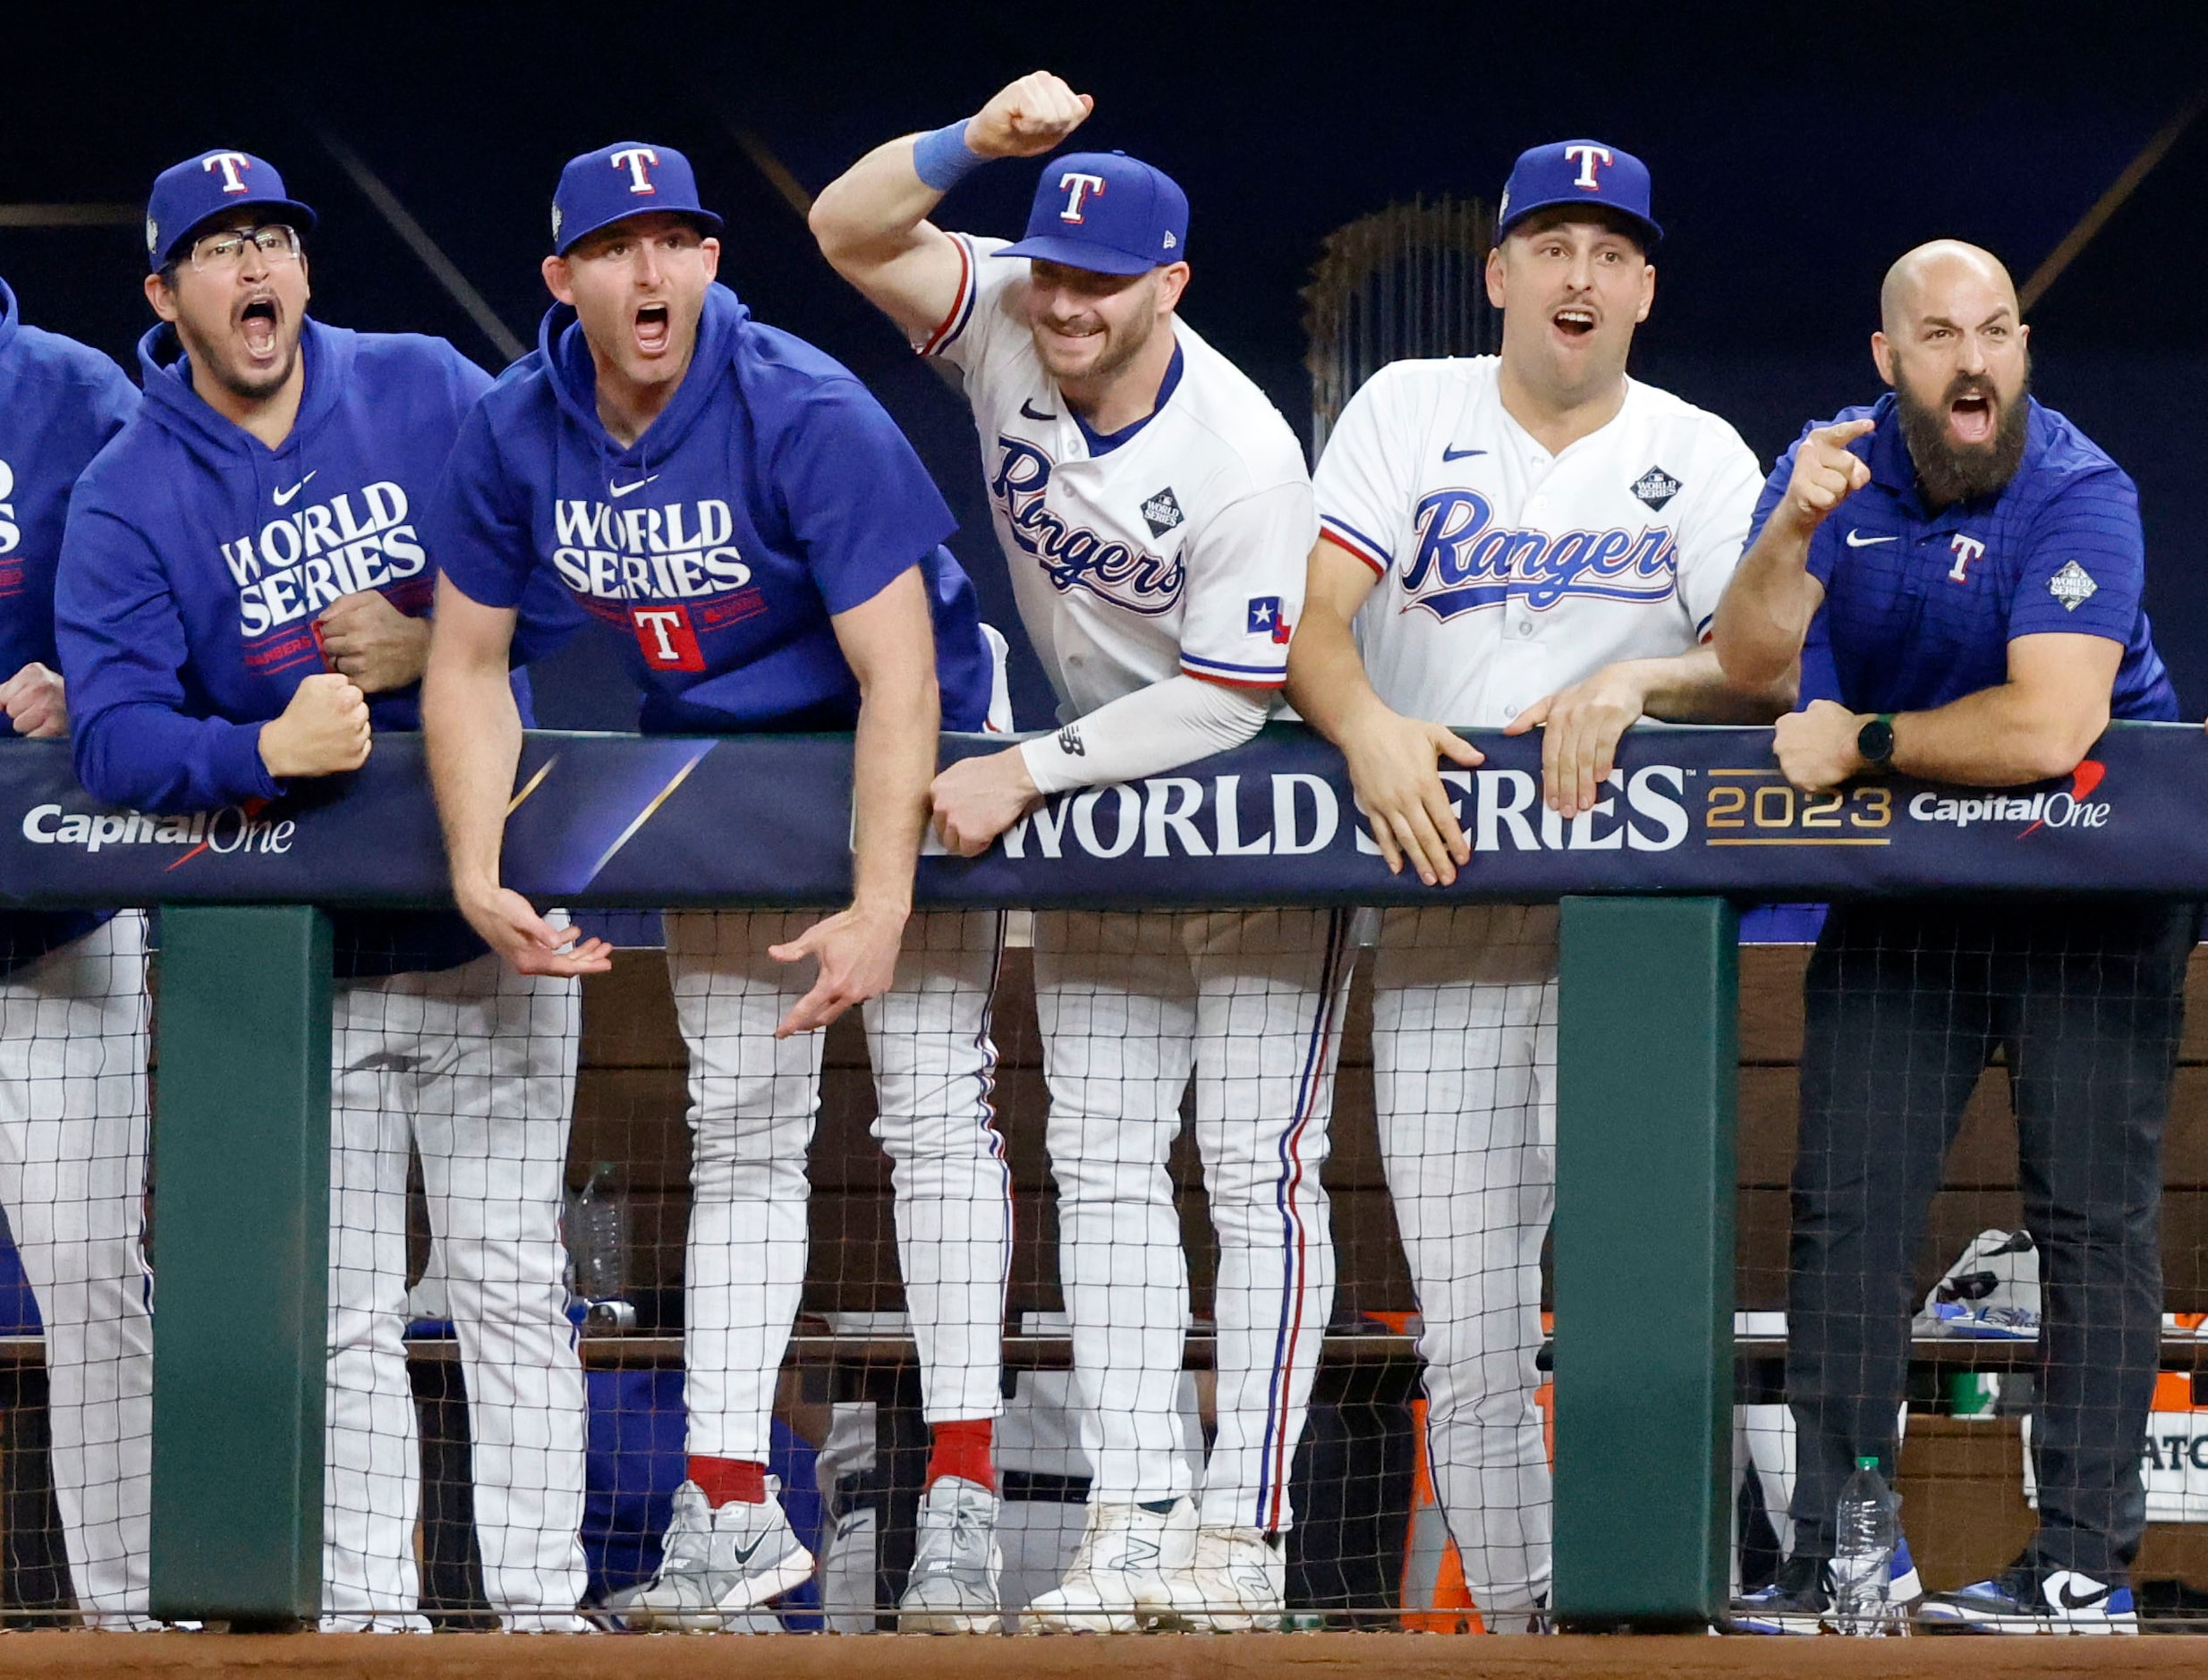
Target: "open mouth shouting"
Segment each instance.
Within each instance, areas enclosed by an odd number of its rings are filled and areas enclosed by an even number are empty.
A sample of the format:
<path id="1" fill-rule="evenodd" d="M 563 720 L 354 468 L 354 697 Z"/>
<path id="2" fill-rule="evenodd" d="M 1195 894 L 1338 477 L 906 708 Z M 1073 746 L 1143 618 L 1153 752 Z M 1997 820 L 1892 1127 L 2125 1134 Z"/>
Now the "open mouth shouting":
<path id="1" fill-rule="evenodd" d="M 646 357 L 656 358 L 666 353 L 671 343 L 671 317 L 668 306 L 664 303 L 654 302 L 641 305 L 634 314 L 634 339 L 640 351 Z"/>
<path id="2" fill-rule="evenodd" d="M 1991 388 L 1975 382 L 1958 384 L 1959 388 L 1951 387 L 1947 410 L 1948 426 L 1957 443 L 1966 446 L 1983 447 L 1992 444 L 1999 423 L 1998 403 Z"/>
<path id="3" fill-rule="evenodd" d="M 276 299 L 271 294 L 265 293 L 247 298 L 238 307 L 236 320 L 237 329 L 247 354 L 253 361 L 264 363 L 273 361 L 278 350 L 280 312 Z"/>
<path id="4" fill-rule="evenodd" d="M 1591 307 L 1579 304 L 1570 304 L 1558 309 L 1552 315 L 1552 325 L 1559 335 L 1569 340 L 1583 339 L 1593 332 L 1597 324 L 1597 316 Z"/>

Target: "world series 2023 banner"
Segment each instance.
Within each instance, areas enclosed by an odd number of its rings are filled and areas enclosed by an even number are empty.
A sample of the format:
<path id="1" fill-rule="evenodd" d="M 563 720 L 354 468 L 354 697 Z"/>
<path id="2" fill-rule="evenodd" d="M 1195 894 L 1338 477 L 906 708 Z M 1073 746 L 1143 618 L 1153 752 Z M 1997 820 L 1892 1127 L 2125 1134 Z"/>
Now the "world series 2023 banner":
<path id="1" fill-rule="evenodd" d="M 1826 794 L 1802 794 L 1779 775 L 1767 730 L 1646 725 L 1629 734 L 1600 805 L 1567 822 L 1541 804 L 1538 739 L 1465 731 L 1485 761 L 1442 775 L 1475 856 L 1452 888 L 1430 888 L 1386 870 L 1334 749 L 1299 725 L 1273 725 L 1249 745 L 1161 777 L 1051 797 L 978 860 L 923 856 L 916 896 L 929 905 L 1230 907 L 1273 903 L 1422 904 L 1442 899 L 1544 899 L 1568 894 L 1720 894 L 1762 900 L 1957 890 L 2208 895 L 2208 743 L 2192 725 L 2117 725 L 2071 776 L 2000 792 L 1875 777 Z M 849 893 L 851 741 L 842 736 L 667 737 L 538 733 L 527 738 L 505 838 L 505 880 L 538 901 L 575 906 L 807 905 L 839 903 Z M 0 904 L 21 906 L 292 901 L 357 905 L 443 903 L 449 894 L 419 737 L 387 735 L 361 772 L 307 786 L 269 804 L 159 817 L 101 807 L 80 790 L 60 742 L 0 744 Z M 1000 750 L 1002 739 L 946 737 L 946 757 Z"/>

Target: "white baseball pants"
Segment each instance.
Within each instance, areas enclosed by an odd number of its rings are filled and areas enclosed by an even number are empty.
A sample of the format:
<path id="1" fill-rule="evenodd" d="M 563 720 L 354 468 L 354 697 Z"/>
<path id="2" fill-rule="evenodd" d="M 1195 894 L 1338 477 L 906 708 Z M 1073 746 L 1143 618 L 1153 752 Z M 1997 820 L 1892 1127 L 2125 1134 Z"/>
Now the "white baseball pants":
<path id="1" fill-rule="evenodd" d="M 45 1328 L 53 1475 L 78 1606 L 89 1626 L 147 1627 L 150 1457 L 151 1302 L 142 1245 L 148 1132 L 148 1029 L 143 913 L 126 910 L 74 942 L 0 980 L 0 1195 Z"/>
<path id="2" fill-rule="evenodd" d="M 1492 905 L 1386 912 L 1376 959 L 1372 1043 L 1377 1121 L 1388 1187 L 1421 1312 L 1429 1411 L 1428 1448 L 1438 1498 L 1461 1555 L 1467 1590 L 1492 1628 L 1506 1619 L 1518 1626 L 1550 1591 L 1551 1567 L 1550 1476 L 1536 1393 L 1541 1342 L 1541 1252 L 1554 1208 L 1557 913 L 1552 906 Z"/>
<path id="3" fill-rule="evenodd" d="M 688 1451 L 694 1455 L 765 1463 L 777 1379 L 803 1294 L 808 1245 L 806 1159 L 819 1104 L 823 1033 L 775 1039 L 776 1024 L 812 984 L 813 964 L 782 964 L 766 953 L 819 921 L 820 912 L 696 912 L 665 916 L 668 964 L 680 1028 L 688 1050 L 693 1167 L 684 1297 Z M 1011 1175 L 991 1101 L 996 1058 L 989 1019 L 1004 929 L 1000 912 L 921 912 L 908 921 L 893 988 L 862 1007 L 878 1096 L 873 1133 L 891 1159 L 899 1261 L 921 1370 L 924 1416 L 930 1423 L 992 1418 L 998 1413 L 1003 1310 L 1011 1250 Z"/>
<path id="4" fill-rule="evenodd" d="M 1200 1523 L 1284 1532 L 1293 1523 L 1287 1484 L 1331 1307 L 1335 1278 L 1329 1199 L 1322 1184 L 1336 1058 L 1354 955 L 1346 912 L 1272 910 L 1229 912 L 1038 912 L 1034 923 L 1036 997 L 1050 1104 L 1047 1140 L 1058 1192 L 1058 1254 L 1093 1500 L 1150 1502 L 1194 1493 L 1177 1397 L 1191 1311 L 1187 1268 L 1168 1161 L 1192 1073 L 1195 1082 L 1195 1131 L 1218 1244 L 1216 1431 L 1201 1492 Z"/>
<path id="5" fill-rule="evenodd" d="M 420 1498 L 420 1449 L 404 1348 L 409 1141 L 420 1158 L 430 1226 L 442 1252 L 469 1400 L 476 1528 L 487 1599 L 511 1631 L 569 1627 L 588 1578 L 579 1536 L 584 1490 L 585 1398 L 574 1330 L 567 1317 L 560 1222 L 580 1020 L 576 981 L 519 976 L 488 955 L 452 970 L 339 983 L 335 998 L 324 1574 L 325 1628 L 422 1627 L 414 1536 Z"/>

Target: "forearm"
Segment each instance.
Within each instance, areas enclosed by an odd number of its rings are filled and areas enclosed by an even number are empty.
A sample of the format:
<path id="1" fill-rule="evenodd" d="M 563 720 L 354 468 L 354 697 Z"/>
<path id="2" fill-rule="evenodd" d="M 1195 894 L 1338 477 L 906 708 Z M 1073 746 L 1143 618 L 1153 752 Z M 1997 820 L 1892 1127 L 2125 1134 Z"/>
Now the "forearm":
<path id="1" fill-rule="evenodd" d="M 921 180 L 913 162 L 917 135 L 906 134 L 876 148 L 821 191 L 809 212 L 809 224 L 826 259 L 841 272 L 850 266 L 870 268 L 892 260 L 920 242 L 919 227 L 942 198 L 942 192 Z"/>
<path id="2" fill-rule="evenodd" d="M 1787 518 L 1784 508 L 1774 513 L 1742 558 L 1720 601 L 1713 629 L 1713 647 L 1725 673 L 1745 689 L 1761 691 L 1787 680 L 1795 665 L 1822 590 L 1805 568 L 1813 528 Z"/>
<path id="3" fill-rule="evenodd" d="M 431 776 L 455 893 L 462 895 L 499 886 L 504 827 L 522 741 L 522 723 L 504 665 L 432 658 L 424 682 L 420 711 Z"/>
<path id="4" fill-rule="evenodd" d="M 1130 782 L 1162 773 L 1243 744 L 1258 734 L 1270 710 L 1270 691 L 1241 691 L 1181 674 L 1113 700 L 1055 734 L 1028 741 L 1018 749 L 1037 792 L 1045 795 L 1074 787 Z"/>
<path id="5" fill-rule="evenodd" d="M 1989 787 L 2004 787 L 2064 776 L 2074 770 L 2105 730 L 2109 720 L 2107 707 L 2084 710 L 2013 683 L 1971 693 L 1934 710 L 1900 714 L 1894 720 L 1893 768 L 1921 779 Z"/>
<path id="6" fill-rule="evenodd" d="M 1388 708 L 1372 688 L 1348 623 L 1332 613 L 1317 610 L 1307 603 L 1304 618 L 1297 626 L 1291 649 L 1286 693 L 1299 717 L 1338 747 L 1344 747 L 1361 720 Z"/>
<path id="7" fill-rule="evenodd" d="M 933 673 L 903 684 L 877 683 L 867 689 L 858 715 L 853 753 L 853 906 L 879 908 L 904 915 L 911 909 L 914 868 L 930 810 L 929 790 L 934 776 L 939 741 L 940 698 Z"/>
<path id="8" fill-rule="evenodd" d="M 1791 708 L 1796 695 L 1792 662 L 1777 681 L 1752 688 L 1728 678 L 1713 647 L 1704 645 L 1677 657 L 1631 662 L 1646 694 L 1643 709 L 1650 717 L 1669 721 L 1714 724 L 1765 724 Z"/>
<path id="9" fill-rule="evenodd" d="M 73 761 L 79 779 L 96 798 L 113 804 L 155 812 L 189 811 L 277 797 L 285 784 L 269 773 L 259 753 L 260 725 L 191 718 L 158 704 L 135 703 L 106 708 L 79 721 L 73 737 Z"/>

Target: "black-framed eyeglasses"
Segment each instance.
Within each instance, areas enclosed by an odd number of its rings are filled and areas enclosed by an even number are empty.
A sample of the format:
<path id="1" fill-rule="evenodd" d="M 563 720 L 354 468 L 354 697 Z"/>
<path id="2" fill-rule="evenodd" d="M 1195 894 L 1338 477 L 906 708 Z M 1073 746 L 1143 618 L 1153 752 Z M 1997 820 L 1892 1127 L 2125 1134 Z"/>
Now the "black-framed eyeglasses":
<path id="1" fill-rule="evenodd" d="M 235 268 L 242 262 L 249 243 L 272 266 L 297 262 L 302 252 L 297 231 L 287 224 L 271 224 L 253 227 L 225 229 L 207 234 L 193 242 L 190 253 L 191 265 L 197 273 Z"/>

